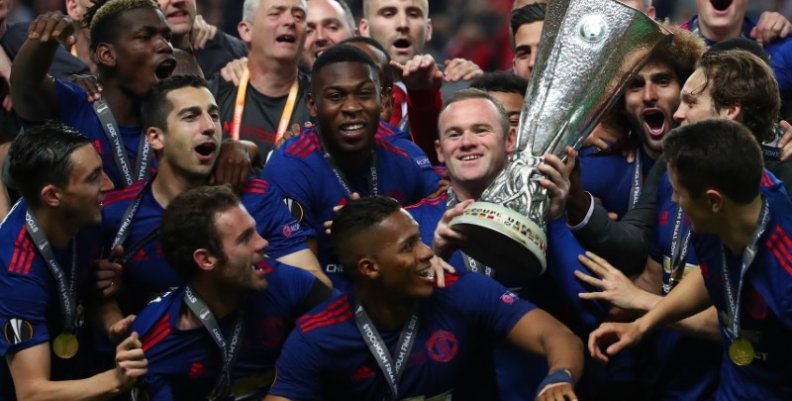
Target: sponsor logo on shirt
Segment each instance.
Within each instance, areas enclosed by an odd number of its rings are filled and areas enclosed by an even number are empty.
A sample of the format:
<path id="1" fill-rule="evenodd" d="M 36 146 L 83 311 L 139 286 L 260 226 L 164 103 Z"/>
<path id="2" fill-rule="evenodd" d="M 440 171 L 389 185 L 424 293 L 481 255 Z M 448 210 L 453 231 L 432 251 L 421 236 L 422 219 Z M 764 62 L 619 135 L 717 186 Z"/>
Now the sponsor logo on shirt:
<path id="1" fill-rule="evenodd" d="M 445 330 L 438 330 L 434 332 L 426 343 L 426 349 L 431 359 L 436 362 L 446 363 L 454 359 L 458 352 L 458 341 L 453 333 Z"/>

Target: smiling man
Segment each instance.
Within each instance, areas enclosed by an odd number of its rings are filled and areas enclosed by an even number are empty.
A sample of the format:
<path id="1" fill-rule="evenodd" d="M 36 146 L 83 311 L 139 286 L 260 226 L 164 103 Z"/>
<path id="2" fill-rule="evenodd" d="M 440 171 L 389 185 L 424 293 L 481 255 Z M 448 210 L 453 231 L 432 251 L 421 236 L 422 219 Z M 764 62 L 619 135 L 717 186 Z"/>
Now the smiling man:
<path id="1" fill-rule="evenodd" d="M 101 206 L 106 193 L 112 189 L 112 184 L 102 169 L 102 162 L 88 139 L 73 129 L 51 122 L 31 129 L 14 142 L 9 152 L 10 172 L 23 196 L 0 225 L 0 265 L 0 325 L 4 332 L 0 339 L 0 400 L 68 400 L 109 399 L 129 389 L 138 377 L 146 373 L 147 363 L 135 332 L 125 338 L 115 350 L 116 368 L 101 372 L 96 367 L 105 365 L 93 348 L 92 331 L 84 320 L 83 309 L 92 299 L 91 273 L 88 268 L 98 253 L 96 231 L 89 228 L 101 222 Z"/>
<path id="2" fill-rule="evenodd" d="M 377 196 L 350 201 L 334 220 L 332 237 L 347 276 L 354 286 L 354 295 L 340 295 L 329 300 L 301 318 L 284 346 L 284 351 L 277 364 L 277 378 L 266 401 L 353 400 L 410 399 L 444 400 L 493 399 L 493 393 L 483 394 L 489 365 L 486 355 L 488 338 L 506 338 L 523 349 L 546 356 L 551 373 L 540 387 L 539 400 L 577 399 L 571 385 L 582 371 L 583 363 L 580 340 L 554 318 L 483 275 L 467 273 L 450 276 L 446 289 L 435 288 L 432 267 L 437 260 L 429 247 L 422 242 L 418 225 L 395 199 Z"/>
<path id="3" fill-rule="evenodd" d="M 169 264 L 184 281 L 185 285 L 153 301 L 138 316 L 132 328 L 142 334 L 142 345 L 150 362 L 149 373 L 140 380 L 138 388 L 150 400 L 205 400 L 210 394 L 217 398 L 262 396 L 273 380 L 275 362 L 284 341 L 298 317 L 329 297 L 330 290 L 307 272 L 273 261 L 265 256 L 267 241 L 258 234 L 257 223 L 240 200 L 227 186 L 196 188 L 181 194 L 171 202 L 162 217 L 162 251 Z"/>
<path id="4" fill-rule="evenodd" d="M 278 186 L 292 208 L 292 212 L 304 226 L 315 231 L 320 263 L 334 283 L 334 287 L 344 290 L 347 286 L 336 256 L 324 233 L 323 222 L 333 219 L 333 206 L 345 204 L 354 193 L 364 196 L 375 195 L 388 195 L 406 204 L 411 204 L 436 191 L 439 176 L 424 174 L 424 169 L 403 149 L 392 143 L 387 137 L 393 134 L 384 126 L 379 124 L 383 98 L 376 64 L 361 50 L 350 45 L 338 45 L 327 50 L 316 60 L 312 73 L 312 93 L 308 104 L 311 114 L 316 119 L 316 127 L 288 141 L 278 149 L 264 169 L 263 177 Z"/>

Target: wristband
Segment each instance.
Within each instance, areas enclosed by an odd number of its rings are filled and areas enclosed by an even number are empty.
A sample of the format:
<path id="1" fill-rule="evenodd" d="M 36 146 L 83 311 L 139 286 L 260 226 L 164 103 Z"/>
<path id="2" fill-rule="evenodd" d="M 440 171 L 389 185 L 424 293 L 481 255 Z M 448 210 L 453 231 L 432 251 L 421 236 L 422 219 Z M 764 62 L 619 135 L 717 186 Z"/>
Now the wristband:
<path id="1" fill-rule="evenodd" d="M 538 389 L 535 398 L 538 398 L 546 387 L 553 384 L 568 383 L 574 387 L 574 379 L 571 372 L 567 369 L 561 368 L 553 371 L 548 374 L 537 387 Z"/>

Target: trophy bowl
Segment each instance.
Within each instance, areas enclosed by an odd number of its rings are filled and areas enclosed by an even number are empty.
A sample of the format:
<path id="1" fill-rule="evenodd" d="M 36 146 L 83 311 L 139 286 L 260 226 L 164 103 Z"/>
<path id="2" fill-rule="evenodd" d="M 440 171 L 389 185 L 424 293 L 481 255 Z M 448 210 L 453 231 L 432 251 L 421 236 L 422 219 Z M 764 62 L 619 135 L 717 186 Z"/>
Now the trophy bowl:
<path id="1" fill-rule="evenodd" d="M 550 200 L 546 189 L 538 183 L 543 177 L 537 168 L 546 154 L 553 154 L 563 159 L 567 145 L 577 149 L 619 98 L 627 82 L 643 65 L 654 47 L 670 41 L 671 34 L 647 16 L 614 0 L 555 0 L 549 2 L 536 61 L 527 89 L 519 123 L 516 148 L 507 165 L 474 203 L 467 207 L 463 214 L 452 221 L 450 227 L 467 235 L 467 239 L 461 246 L 462 251 L 479 262 L 496 270 L 529 277 L 541 274 L 547 269 L 546 255 L 547 241 L 545 230 Z"/>

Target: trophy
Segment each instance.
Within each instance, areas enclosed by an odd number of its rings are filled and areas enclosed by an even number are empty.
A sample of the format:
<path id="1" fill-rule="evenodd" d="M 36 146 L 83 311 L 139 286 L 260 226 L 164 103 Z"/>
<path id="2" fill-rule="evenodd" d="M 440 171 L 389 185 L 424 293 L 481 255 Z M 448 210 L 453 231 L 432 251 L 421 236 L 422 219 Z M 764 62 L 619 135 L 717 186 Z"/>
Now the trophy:
<path id="1" fill-rule="evenodd" d="M 613 0 L 552 0 L 547 5 L 546 16 L 536 62 L 527 89 L 520 119 L 516 149 L 505 168 L 475 203 L 466 208 L 463 214 L 452 221 L 451 226 L 468 237 L 461 250 L 467 255 L 497 270 L 509 271 L 529 276 L 539 275 L 545 271 L 547 241 L 545 231 L 549 200 L 548 192 L 538 183 L 543 176 L 537 169 L 545 154 L 554 154 L 563 158 L 566 145 L 578 148 L 621 94 L 628 79 L 641 68 L 650 52 L 657 46 L 671 38 L 671 34 L 644 14 Z"/>

